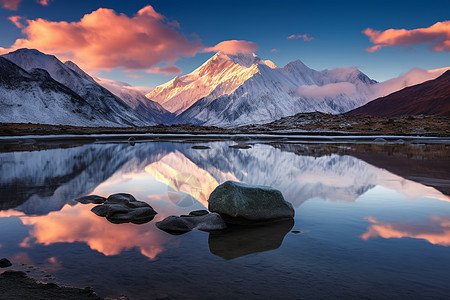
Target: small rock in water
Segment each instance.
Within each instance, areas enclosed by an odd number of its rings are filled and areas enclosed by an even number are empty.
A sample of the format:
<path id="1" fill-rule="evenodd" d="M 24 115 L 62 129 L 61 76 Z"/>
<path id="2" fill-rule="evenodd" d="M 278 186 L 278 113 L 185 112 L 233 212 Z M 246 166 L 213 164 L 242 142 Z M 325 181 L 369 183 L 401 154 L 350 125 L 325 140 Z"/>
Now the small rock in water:
<path id="1" fill-rule="evenodd" d="M 239 144 L 235 145 L 230 145 L 229 148 L 238 149 L 249 149 L 253 148 L 249 145 L 245 144 Z"/>
<path id="2" fill-rule="evenodd" d="M 128 203 L 137 201 L 131 194 L 123 193 L 118 193 L 110 195 L 107 199 L 106 198 L 105 204 L 128 204 Z"/>
<path id="3" fill-rule="evenodd" d="M 8 259 L 4 258 L 0 259 L 0 268 L 4 268 L 12 266 L 12 264 Z"/>
<path id="4" fill-rule="evenodd" d="M 162 230 L 172 234 L 180 234 L 196 229 L 204 231 L 208 231 L 221 230 L 227 227 L 225 223 L 219 214 L 215 213 L 208 213 L 201 215 L 194 215 L 170 216 L 161 221 L 156 223 L 157 227 Z M 200 211 L 196 211 L 195 213 Z"/>
<path id="5" fill-rule="evenodd" d="M 231 223 L 243 224 L 251 222 L 267 222 L 285 219 L 293 219 L 295 212 L 292 204 L 286 201 L 280 191 L 270 187 L 262 186 L 254 186 L 232 181 L 227 181 L 217 187 L 211 194 L 208 201 L 208 207 L 209 211 L 219 213 L 224 217 L 226 222 Z"/>
<path id="6" fill-rule="evenodd" d="M 209 146 L 195 145 L 197 146 L 192 146 L 192 149 L 202 150 L 211 149 Z"/>
<path id="7" fill-rule="evenodd" d="M 131 146 L 134 146 L 135 144 L 136 139 L 134 137 L 130 137 L 129 139 L 128 137 L 128 141 Z"/>
<path id="8" fill-rule="evenodd" d="M 160 229 L 169 233 L 174 234 L 180 234 L 185 233 L 191 231 L 191 229 L 189 225 L 184 221 L 183 217 L 174 216 L 170 216 L 161 221 L 156 223 L 156 226 Z"/>
<path id="9" fill-rule="evenodd" d="M 298 234 L 303 232 L 299 230 L 294 230 L 290 232 L 293 232 L 291 233 Z"/>
<path id="10" fill-rule="evenodd" d="M 82 197 L 81 197 L 74 200 L 82 204 L 101 204 L 105 202 L 106 198 L 100 196 L 94 195 L 90 195 Z"/>
<path id="11" fill-rule="evenodd" d="M 195 211 L 191 211 L 189 214 L 189 215 L 194 216 L 201 216 L 209 214 L 210 213 L 206 210 L 197 210 Z"/>
<path id="12" fill-rule="evenodd" d="M 97 215 L 103 217 L 111 217 L 116 214 L 121 213 L 126 213 L 130 212 L 130 208 L 122 204 L 102 204 L 104 205 L 99 205 L 92 208 L 91 211 Z"/>
<path id="13" fill-rule="evenodd" d="M 123 213 L 116 213 L 109 217 L 107 217 L 108 221 L 112 222 L 113 223 L 124 223 L 131 222 L 135 224 L 141 224 L 146 223 L 152 220 L 156 214 L 156 212 L 150 207 L 139 207 L 132 209 L 131 207 L 129 212 Z"/>
<path id="14" fill-rule="evenodd" d="M 375 142 L 380 143 L 386 143 L 387 141 L 383 138 L 377 138 L 373 141 Z"/>

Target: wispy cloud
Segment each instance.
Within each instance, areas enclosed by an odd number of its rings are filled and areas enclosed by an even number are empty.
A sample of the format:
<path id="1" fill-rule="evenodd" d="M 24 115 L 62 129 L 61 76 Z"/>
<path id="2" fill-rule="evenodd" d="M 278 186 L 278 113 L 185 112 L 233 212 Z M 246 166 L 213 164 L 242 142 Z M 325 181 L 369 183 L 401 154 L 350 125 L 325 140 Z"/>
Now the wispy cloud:
<path id="1" fill-rule="evenodd" d="M 21 48 L 35 48 L 43 52 L 53 54 L 64 60 L 72 60 L 83 67 L 92 70 L 108 70 L 118 67 L 122 67 L 126 70 L 143 70 L 154 67 L 161 63 L 171 66 L 182 56 L 194 56 L 203 46 L 198 38 L 189 39 L 176 28 L 178 23 L 168 19 L 163 15 L 155 11 L 153 7 L 149 5 L 140 10 L 133 17 L 129 17 L 124 14 L 117 14 L 114 10 L 102 8 L 85 15 L 79 22 L 55 22 L 43 19 L 27 20 L 22 30 L 26 38 L 16 40 L 14 44 L 8 49 L 0 48 L 0 53 L 4 53 Z"/>
<path id="2" fill-rule="evenodd" d="M 12 10 L 18 10 L 22 1 L 23 0 L 0 0 L 0 5 L 7 9 Z M 50 2 L 54 1 L 52 0 L 34 0 L 38 3 L 44 6 L 48 6 Z"/>
<path id="3" fill-rule="evenodd" d="M 3 8 L 11 10 L 18 10 L 19 7 L 22 0 L 0 0 L 0 3 Z"/>
<path id="4" fill-rule="evenodd" d="M 237 54 L 242 53 L 247 54 L 252 53 L 258 50 L 259 48 L 257 44 L 253 42 L 249 41 L 241 40 L 228 40 L 219 43 L 213 47 L 204 48 L 201 52 L 218 52 L 220 51 L 226 54 L 236 55 Z"/>
<path id="5" fill-rule="evenodd" d="M 303 39 L 305 41 L 310 41 L 314 40 L 314 37 L 307 36 L 309 35 L 307 34 L 293 34 L 289 36 L 288 35 L 287 39 Z"/>
<path id="6" fill-rule="evenodd" d="M 416 44 L 430 44 L 433 51 L 440 52 L 444 51 L 449 52 L 450 50 L 450 21 L 446 21 L 442 22 L 438 22 L 431 26 L 426 28 L 419 28 L 410 30 L 402 29 L 390 29 L 383 31 L 379 31 L 368 28 L 361 32 L 369 37 L 374 46 L 366 49 L 367 52 L 374 52 L 384 47 L 393 46 L 410 46 Z"/>
<path id="7" fill-rule="evenodd" d="M 275 49 L 271 49 L 271 52 L 279 52 L 279 50 L 274 48 Z"/>
<path id="8" fill-rule="evenodd" d="M 337 83 L 332 83 L 321 86 L 313 85 L 304 85 L 300 86 L 297 90 L 297 95 L 308 98 L 317 98 L 334 97 L 338 95 L 350 95 L 355 93 L 356 89 L 355 85 L 349 82 L 339 82 Z"/>
<path id="9" fill-rule="evenodd" d="M 428 80 L 432 80 L 442 75 L 445 71 L 450 70 L 450 66 L 438 69 L 432 70 L 426 70 L 418 68 L 414 68 L 406 73 L 399 76 L 374 85 L 372 86 L 372 90 L 373 94 L 372 99 L 385 96 L 401 89 L 424 82 Z"/>
<path id="10" fill-rule="evenodd" d="M 147 73 L 156 74 L 162 73 L 165 74 L 172 75 L 181 74 L 182 72 L 182 71 L 179 67 L 172 65 L 173 66 L 156 67 L 146 70 Z"/>
<path id="11" fill-rule="evenodd" d="M 16 27 L 21 28 L 25 27 L 24 26 L 20 21 L 22 20 L 22 17 L 20 16 L 11 16 L 8 18 Z"/>

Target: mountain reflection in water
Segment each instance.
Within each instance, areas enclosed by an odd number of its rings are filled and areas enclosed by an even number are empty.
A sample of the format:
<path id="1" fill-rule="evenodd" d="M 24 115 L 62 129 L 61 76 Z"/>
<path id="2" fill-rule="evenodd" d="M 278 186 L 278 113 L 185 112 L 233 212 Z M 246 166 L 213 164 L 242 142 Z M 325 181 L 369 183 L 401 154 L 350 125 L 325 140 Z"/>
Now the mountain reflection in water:
<path id="1" fill-rule="evenodd" d="M 136 279 L 135 286 L 145 290 L 149 284 L 139 281 L 138 276 L 147 276 L 149 267 L 136 256 L 133 251 L 152 262 L 152 268 L 175 276 L 170 268 L 192 272 L 191 264 L 200 264 L 198 256 L 208 264 L 221 264 L 216 259 L 241 263 L 255 259 L 270 265 L 260 254 L 264 253 L 279 263 L 277 270 L 288 268 L 287 275 L 299 270 L 290 270 L 300 262 L 292 263 L 296 253 L 319 253 L 312 260 L 329 257 L 335 264 L 342 248 L 357 258 L 364 246 L 376 247 L 375 239 L 390 241 L 406 238 L 446 247 L 450 245 L 449 197 L 446 193 L 450 168 L 447 148 L 437 145 L 438 151 L 430 151 L 429 146 L 398 145 L 395 152 L 388 146 L 347 145 L 256 144 L 250 149 L 231 149 L 232 142 L 209 142 L 207 151 L 192 149 L 192 143 L 151 142 L 132 145 L 122 143 L 89 144 L 72 148 L 0 153 L 0 248 L 16 263 L 31 263 L 38 260 L 61 277 L 68 278 L 79 284 L 92 280 L 99 282 L 100 290 L 106 295 L 117 292 L 112 287 L 106 288 L 93 271 L 83 275 L 91 266 L 100 264 L 107 281 L 118 276 L 109 259 L 113 259 L 124 268 L 125 260 L 130 266 L 127 275 Z M 182 236 L 172 236 L 156 228 L 155 223 L 170 215 L 179 215 L 207 207 L 208 197 L 215 187 L 227 180 L 277 187 L 296 209 L 296 220 L 248 228 L 232 227 L 224 231 L 206 234 L 193 232 Z M 117 192 L 132 193 L 138 200 L 148 202 L 158 213 L 153 221 L 143 224 L 113 224 L 91 212 L 92 204 L 82 205 L 72 199 L 91 194 L 106 196 Z M 156 273 L 151 277 L 156 289 L 170 280 Z M 258 276 L 251 267 L 239 271 L 251 276 Z M 279 250 L 286 256 L 286 267 L 284 260 L 271 255 Z M 231 265 L 220 265 L 224 272 L 235 273 Z M 206 283 L 215 277 L 206 275 L 201 280 Z M 303 232 L 294 236 L 290 231 L 299 229 Z M 118 287 L 134 286 L 127 281 Z M 79 264 L 72 261 L 85 259 L 84 263 Z M 336 251 L 326 253 L 327 246 Z M 428 186 L 413 180 L 418 178 Z M 303 267 L 310 268 L 305 259 Z"/>
<path id="2" fill-rule="evenodd" d="M 169 191 L 188 194 L 205 206 L 210 193 L 217 185 L 227 180 L 241 181 L 246 183 L 271 186 L 281 190 L 286 199 L 298 207 L 306 200 L 317 197 L 334 201 L 354 201 L 360 196 L 375 186 L 382 186 L 400 192 L 410 199 L 414 199 L 424 196 L 448 201 L 449 197 L 433 188 L 408 180 L 349 155 L 332 154 L 320 156 L 299 155 L 266 145 L 257 145 L 251 150 L 228 149 L 228 143 L 210 143 L 212 149 L 200 151 L 191 148 L 191 144 L 173 143 L 141 143 L 132 147 L 127 144 L 96 144 L 66 149 L 55 149 L 31 152 L 0 153 L 0 171 L 2 175 L 0 182 L 0 209 L 12 208 L 33 215 L 42 215 L 59 210 L 66 204 L 74 205 L 73 199 L 89 194 L 100 187 L 116 184 L 117 180 L 127 180 L 148 175 L 167 185 Z M 132 187 L 137 191 L 140 187 Z M 108 189 L 112 194 L 113 188 Z"/>

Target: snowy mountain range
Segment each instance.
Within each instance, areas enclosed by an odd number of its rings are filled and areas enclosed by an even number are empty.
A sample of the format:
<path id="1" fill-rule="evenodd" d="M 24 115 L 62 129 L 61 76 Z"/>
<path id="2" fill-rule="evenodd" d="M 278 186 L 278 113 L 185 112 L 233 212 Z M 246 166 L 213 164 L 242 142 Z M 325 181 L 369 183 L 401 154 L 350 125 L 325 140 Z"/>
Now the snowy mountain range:
<path id="1" fill-rule="evenodd" d="M 261 59 L 254 54 L 246 54 L 230 55 L 219 52 L 190 74 L 180 77 L 176 77 L 171 81 L 156 88 L 146 96 L 150 99 L 159 103 L 165 108 L 176 115 L 174 123 L 193 123 L 199 125 L 232 126 L 269 122 L 295 113 L 320 111 L 334 114 L 345 112 L 360 106 L 368 102 L 372 93 L 371 86 L 377 83 L 354 67 L 329 70 L 317 71 L 309 68 L 298 60 L 290 63 L 282 68 L 277 67 L 273 62 Z"/>
<path id="2" fill-rule="evenodd" d="M 55 124 L 82 126 L 145 126 L 159 124 L 189 124 L 226 127 L 266 123 L 302 112 L 322 112 L 335 114 L 347 112 L 363 105 L 376 98 L 387 95 L 408 86 L 436 78 L 449 68 L 430 70 L 415 69 L 398 77 L 379 84 L 354 67 L 317 71 L 308 67 L 299 60 L 292 62 L 281 68 L 269 60 L 263 60 L 254 54 L 243 54 L 231 55 L 219 52 L 191 73 L 174 79 L 153 89 L 138 88 L 115 80 L 93 77 L 70 61 L 63 63 L 54 56 L 30 49 L 20 49 L 2 56 L 0 63 L 2 70 L 0 85 L 0 122 Z"/>
<path id="3" fill-rule="evenodd" d="M 22 90 L 23 84 L 23 78 L 16 77 L 16 81 L 11 83 L 8 87 L 4 85 L 0 87 L 3 91 L 0 100 L 0 105 L 9 107 L 10 114 L 1 113 L 0 118 L 1 122 L 15 122 L 74 125 L 83 126 L 139 126 L 154 125 L 161 122 L 167 112 L 157 104 L 147 99 L 142 102 L 142 98 L 128 98 L 122 99 L 98 83 L 89 75 L 72 62 L 63 63 L 54 56 L 44 54 L 36 50 L 24 49 L 19 50 L 3 55 L 2 63 L 7 65 L 10 72 L 19 72 L 16 68 L 22 69 L 30 74 L 39 73 L 48 75 L 48 81 L 56 82 L 63 86 L 73 94 L 77 95 L 79 100 L 91 108 L 87 111 L 70 107 L 70 101 L 66 101 L 67 95 L 54 95 L 52 105 L 44 104 L 49 101 L 47 96 L 42 94 L 42 85 L 27 86 L 20 94 L 20 98 L 11 96 Z M 15 67 L 5 62 L 6 60 L 13 63 Z M 17 105 L 8 106 L 8 101 Z M 11 114 L 18 117 L 12 119 Z"/>

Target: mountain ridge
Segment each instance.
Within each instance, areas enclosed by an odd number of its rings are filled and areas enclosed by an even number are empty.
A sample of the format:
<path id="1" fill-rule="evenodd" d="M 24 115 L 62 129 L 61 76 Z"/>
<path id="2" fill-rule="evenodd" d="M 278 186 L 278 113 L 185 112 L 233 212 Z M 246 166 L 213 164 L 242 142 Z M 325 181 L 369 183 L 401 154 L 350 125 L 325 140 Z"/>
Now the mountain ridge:
<path id="1" fill-rule="evenodd" d="M 410 86 L 390 94 L 386 96 L 375 99 L 363 106 L 346 113 L 351 116 L 374 116 L 385 117 L 405 115 L 431 115 L 450 116 L 450 70 L 448 70 L 437 78 L 416 85 Z"/>
<path id="2" fill-rule="evenodd" d="M 88 75 L 80 76 L 81 69 L 74 71 L 55 57 L 55 56 L 42 53 L 34 49 L 20 49 L 2 56 L 27 71 L 37 68 L 46 70 L 54 80 L 68 87 L 96 109 L 103 112 L 105 118 L 111 119 L 114 123 L 121 124 L 125 126 L 142 126 L 155 124 L 154 122 L 143 120 L 143 118 L 134 111 L 124 102 L 109 91 L 88 78 Z"/>
<path id="3" fill-rule="evenodd" d="M 0 56 L 0 122 L 23 123 L 66 124 L 69 125 L 97 127 L 102 125 L 115 126 L 119 125 L 112 120 L 105 117 L 102 111 L 98 110 L 73 91 L 64 85 L 54 80 L 46 70 L 35 68 L 28 72 L 7 59 Z M 17 87 L 20 82 L 20 88 Z"/>
<path id="4" fill-rule="evenodd" d="M 229 55 L 218 52 L 190 74 L 175 78 L 167 83 L 155 88 L 152 92 L 145 96 L 150 99 L 160 103 L 164 107 L 177 115 L 172 123 L 177 124 L 189 123 L 197 125 L 227 127 L 268 122 L 300 112 L 309 112 L 320 111 L 330 113 L 341 113 L 352 109 L 369 101 L 369 86 L 377 83 L 355 68 L 351 67 L 329 70 L 318 71 L 311 69 L 299 60 L 292 62 L 281 68 L 277 67 L 273 62 L 263 60 L 254 54 Z M 317 96 L 313 97 L 300 90 L 300 86 L 306 86 L 313 90 Z M 333 95 L 333 88 L 332 84 L 337 84 L 337 93 Z"/>

